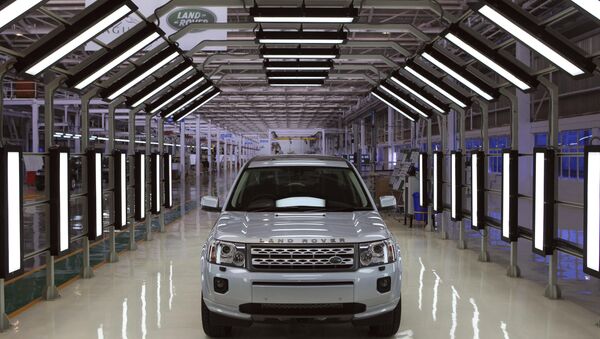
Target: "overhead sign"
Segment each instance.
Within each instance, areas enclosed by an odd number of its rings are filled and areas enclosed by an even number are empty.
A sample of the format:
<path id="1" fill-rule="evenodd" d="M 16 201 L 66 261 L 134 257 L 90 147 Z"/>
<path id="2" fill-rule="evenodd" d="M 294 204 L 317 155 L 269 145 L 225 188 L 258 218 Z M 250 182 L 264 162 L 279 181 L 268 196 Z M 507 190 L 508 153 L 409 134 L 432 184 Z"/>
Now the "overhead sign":
<path id="1" fill-rule="evenodd" d="M 227 23 L 227 7 L 221 7 L 185 6 L 187 7 L 176 7 L 160 18 L 159 27 L 169 36 L 186 27 L 191 24 L 198 23 Z M 190 32 L 176 41 L 183 50 L 190 50 L 200 43 L 205 40 L 227 40 L 227 33 L 225 30 L 199 30 Z M 124 34 L 142 21 L 137 15 L 132 14 L 103 33 L 98 36 L 98 39 L 104 43 L 109 43 Z M 155 10 L 160 7 L 169 2 L 169 0 L 132 0 L 139 7 L 139 11 L 146 17 L 153 15 Z M 94 51 L 100 49 L 100 45 L 93 43 L 88 43 L 85 48 L 89 51 Z M 204 50 L 223 50 L 227 48 L 219 46 L 217 47 L 208 47 Z M 85 0 L 85 5 L 89 6 L 97 0 Z M 156 43 L 149 47 L 156 47 Z"/>

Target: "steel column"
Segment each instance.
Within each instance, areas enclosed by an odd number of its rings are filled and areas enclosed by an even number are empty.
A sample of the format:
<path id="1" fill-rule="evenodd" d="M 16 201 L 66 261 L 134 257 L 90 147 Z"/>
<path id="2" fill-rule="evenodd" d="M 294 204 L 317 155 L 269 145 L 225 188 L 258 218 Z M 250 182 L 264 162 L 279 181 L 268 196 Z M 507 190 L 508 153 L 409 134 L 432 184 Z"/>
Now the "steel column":
<path id="1" fill-rule="evenodd" d="M 124 99 L 118 99 L 109 104 L 108 109 L 108 144 L 107 142 L 108 149 L 111 153 L 115 148 L 115 128 L 116 122 L 115 113 L 116 107 L 122 103 Z M 116 249 L 115 228 L 114 224 L 109 227 L 109 253 L 108 262 L 113 263 L 118 262 L 119 258 Z M 111 173 L 114 173 L 113 168 L 111 168 Z M 114 158 L 112 162 L 114 168 Z"/>
<path id="2" fill-rule="evenodd" d="M 550 80 L 542 76 L 539 79 L 541 85 L 548 91 L 549 97 L 549 108 L 548 127 L 549 131 L 548 136 L 548 144 L 554 149 L 558 151 L 559 149 L 558 139 L 559 129 L 558 125 L 559 107 L 559 87 Z M 558 284 L 558 258 L 559 254 L 557 250 L 553 249 L 552 255 L 550 255 L 548 278 L 548 283 L 545 289 L 545 296 L 550 299 L 561 299 L 561 290 Z M 555 181 L 553 195 L 554 199 L 558 199 L 558 184 L 557 176 L 551 179 Z M 554 216 L 553 220 L 556 222 L 559 220 L 558 215 L 558 209 L 555 205 L 554 212 Z M 553 237 L 556 239 L 558 236 L 558 228 L 555 225 Z M 555 157 L 554 169 L 558 168 L 559 158 Z M 555 204 L 554 200 L 552 203 Z"/>
<path id="3" fill-rule="evenodd" d="M 487 154 L 489 154 L 489 130 L 488 132 L 489 124 L 489 102 L 478 99 L 474 100 L 478 103 L 481 110 L 482 121 L 481 124 L 481 133 L 484 158 L 486 162 L 483 168 L 487 168 Z M 479 257 L 479 261 L 484 262 L 490 262 L 490 257 L 488 249 L 489 244 L 489 232 L 488 227 L 484 224 L 481 233 L 481 245 Z M 484 189 L 488 187 L 488 171 L 484 169 Z M 487 216 L 488 206 L 488 200 L 486 195 L 483 206 L 484 210 L 484 216 Z"/>
<path id="4" fill-rule="evenodd" d="M 455 109 L 458 114 L 454 116 L 458 117 L 459 138 L 459 148 L 461 152 L 465 153 L 465 145 L 466 141 L 465 134 L 466 130 L 465 125 L 465 110 L 456 108 L 458 109 Z M 457 247 L 460 249 L 467 249 L 467 244 L 465 238 L 464 218 L 458 221 L 459 233 L 459 237 Z M 464 200 L 463 187 L 459 187 L 461 199 Z M 464 178 L 464 169 L 459 175 Z M 463 156 L 463 161 L 465 159 Z M 461 181 L 464 183 L 464 180 Z M 462 211 L 459 212 L 462 213 Z"/>
<path id="5" fill-rule="evenodd" d="M 150 169 L 151 167 L 150 163 L 151 145 L 152 140 L 151 125 L 152 116 L 150 114 L 146 114 L 145 119 L 145 133 L 146 137 L 145 150 L 146 155 L 145 160 L 145 168 Z M 146 225 L 145 240 L 150 242 L 152 239 L 152 213 L 150 213 L 151 207 L 151 203 L 146 203 L 146 214 L 145 227 Z M 146 202 L 150 202 L 149 198 L 152 190 L 150 189 L 145 189 L 145 196 Z M 163 190 L 159 182 L 158 181 L 159 193 Z M 148 170 L 146 173 L 146 178 L 151 171 Z M 146 187 L 148 181 L 144 180 Z M 162 213 L 162 206 L 160 209 Z M 159 168 L 163 166 L 159 166 Z M 159 162 L 160 165 L 160 159 Z"/>
<path id="6" fill-rule="evenodd" d="M 161 159 L 164 159 L 164 121 L 162 118 L 158 118 L 158 146 Z M 161 207 L 161 212 L 159 215 L 159 232 L 162 233 L 166 232 L 165 225 L 165 212 L 166 214 L 165 208 Z M 165 180 L 164 166 L 160 165 L 160 174 L 161 182 Z M 163 187 L 162 193 L 160 198 L 160 202 L 161 206 L 165 203 L 165 193 Z"/>

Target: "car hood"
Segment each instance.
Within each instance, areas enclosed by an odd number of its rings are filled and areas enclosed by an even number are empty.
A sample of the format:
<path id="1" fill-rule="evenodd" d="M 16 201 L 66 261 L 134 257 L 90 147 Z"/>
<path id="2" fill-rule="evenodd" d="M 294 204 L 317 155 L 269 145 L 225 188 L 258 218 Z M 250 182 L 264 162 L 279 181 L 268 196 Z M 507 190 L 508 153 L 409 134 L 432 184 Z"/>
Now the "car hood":
<path id="1" fill-rule="evenodd" d="M 223 212 L 216 222 L 212 237 L 219 240 L 246 243 L 350 243 L 376 241 L 389 238 L 390 234 L 378 212 L 374 211 L 359 211 L 355 212 L 303 213 L 244 212 Z"/>

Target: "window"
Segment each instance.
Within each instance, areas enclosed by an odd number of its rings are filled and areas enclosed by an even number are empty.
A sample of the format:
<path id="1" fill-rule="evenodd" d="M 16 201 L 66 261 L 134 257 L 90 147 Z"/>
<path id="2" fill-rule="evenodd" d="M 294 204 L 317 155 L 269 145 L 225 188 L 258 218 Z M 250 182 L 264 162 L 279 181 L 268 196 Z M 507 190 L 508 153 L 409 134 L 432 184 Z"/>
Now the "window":
<path id="1" fill-rule="evenodd" d="M 578 130 L 573 130 L 561 131 L 559 134 L 558 141 L 561 153 L 582 153 L 585 145 L 589 144 L 592 134 L 590 129 L 580 129 Z M 583 179 L 584 175 L 584 161 L 583 154 L 580 155 L 571 154 L 559 157 L 559 177 L 564 178 Z M 543 132 L 544 133 L 536 133 L 534 137 L 535 147 L 543 147 L 548 145 L 548 138 L 547 133 Z"/>
<path id="2" fill-rule="evenodd" d="M 482 139 L 480 138 L 467 138 L 465 141 L 465 146 L 467 151 L 475 150 L 483 148 L 482 147 Z"/>
<path id="3" fill-rule="evenodd" d="M 288 167 L 275 167 L 251 168 L 244 170 L 235 188 L 227 209 L 231 211 L 264 212 L 297 211 L 327 211 L 331 212 L 340 211 L 373 210 L 367 195 L 354 171 L 350 168 L 290 166 Z"/>
<path id="4" fill-rule="evenodd" d="M 488 171 L 491 173 L 501 173 L 503 164 L 502 153 L 503 150 L 509 147 L 510 143 L 510 139 L 508 135 L 503 135 L 499 136 L 491 136 L 489 139 L 489 145 L 490 149 L 489 161 Z"/>

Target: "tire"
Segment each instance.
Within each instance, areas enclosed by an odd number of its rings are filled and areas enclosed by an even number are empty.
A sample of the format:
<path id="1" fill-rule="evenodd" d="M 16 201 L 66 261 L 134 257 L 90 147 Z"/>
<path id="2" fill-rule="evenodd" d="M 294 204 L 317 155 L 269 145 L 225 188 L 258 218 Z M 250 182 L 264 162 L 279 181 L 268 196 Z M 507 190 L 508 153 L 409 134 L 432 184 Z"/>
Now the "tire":
<path id="1" fill-rule="evenodd" d="M 207 307 L 202 297 L 201 313 L 202 315 L 202 322 L 203 330 L 208 337 L 218 338 L 223 337 L 227 337 L 231 335 L 232 326 L 219 326 L 211 324 L 211 316 L 213 313 Z"/>
<path id="2" fill-rule="evenodd" d="M 390 321 L 383 324 L 370 326 L 370 334 L 374 336 L 381 337 L 390 337 L 395 335 L 398 331 L 400 326 L 401 320 L 401 299 L 395 308 L 390 315 Z"/>

